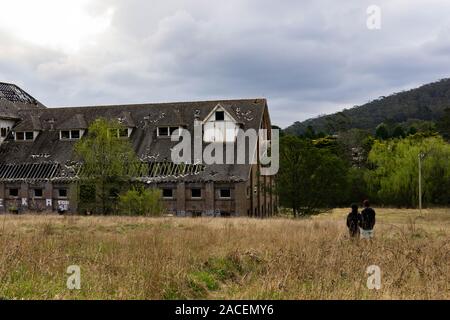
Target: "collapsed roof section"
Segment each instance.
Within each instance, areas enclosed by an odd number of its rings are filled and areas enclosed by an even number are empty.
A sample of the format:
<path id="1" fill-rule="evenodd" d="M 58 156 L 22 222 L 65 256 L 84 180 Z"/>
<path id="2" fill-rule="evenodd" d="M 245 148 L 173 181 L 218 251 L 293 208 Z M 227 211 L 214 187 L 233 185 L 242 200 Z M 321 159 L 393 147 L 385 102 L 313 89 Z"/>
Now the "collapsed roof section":
<path id="1" fill-rule="evenodd" d="M 41 109 L 45 108 L 45 106 L 29 94 L 16 85 L 8 83 L 0 82 L 0 118 L 9 119 L 21 119 L 20 112 L 24 110 L 34 110 Z"/>

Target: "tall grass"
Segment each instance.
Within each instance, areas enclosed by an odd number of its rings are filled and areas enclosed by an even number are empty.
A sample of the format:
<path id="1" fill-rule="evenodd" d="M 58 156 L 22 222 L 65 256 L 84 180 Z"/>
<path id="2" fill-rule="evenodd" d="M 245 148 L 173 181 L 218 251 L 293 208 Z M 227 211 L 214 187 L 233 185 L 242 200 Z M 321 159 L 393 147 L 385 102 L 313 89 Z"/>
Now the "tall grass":
<path id="1" fill-rule="evenodd" d="M 413 213 L 391 223 L 391 215 L 380 210 L 380 218 L 376 228 L 376 238 L 372 241 L 349 241 L 344 224 L 344 211 L 337 211 L 332 215 L 300 220 L 280 219 L 261 220 L 241 218 L 228 219 L 206 218 L 83 217 L 37 216 L 0 216 L 0 298 L 13 299 L 149 299 L 215 298 L 238 299 L 449 299 L 450 215 L 447 210 L 432 213 L 434 218 L 419 218 Z M 367 278 L 366 269 L 370 265 L 379 265 L 382 272 L 382 289 L 370 291 L 366 285 Z M 68 265 L 79 265 L 81 269 L 81 290 L 67 290 L 66 285 Z"/>

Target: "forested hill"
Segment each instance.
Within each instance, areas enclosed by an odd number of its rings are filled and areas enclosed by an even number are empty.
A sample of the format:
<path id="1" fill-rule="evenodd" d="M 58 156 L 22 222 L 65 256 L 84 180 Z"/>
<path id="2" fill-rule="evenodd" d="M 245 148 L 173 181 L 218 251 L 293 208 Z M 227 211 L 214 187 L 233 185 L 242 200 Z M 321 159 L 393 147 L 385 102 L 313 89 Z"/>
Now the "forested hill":
<path id="1" fill-rule="evenodd" d="M 284 130 L 288 133 L 299 135 L 304 133 L 310 125 L 316 133 L 322 132 L 327 134 L 331 134 L 353 128 L 366 129 L 373 131 L 382 122 L 393 124 L 405 123 L 416 120 L 437 121 L 442 115 L 444 109 L 450 107 L 450 79 L 444 79 L 439 81 L 422 86 L 418 88 L 393 94 L 389 96 L 380 98 L 366 104 L 348 109 L 342 111 L 334 114 L 322 116 L 301 122 L 296 122 Z"/>

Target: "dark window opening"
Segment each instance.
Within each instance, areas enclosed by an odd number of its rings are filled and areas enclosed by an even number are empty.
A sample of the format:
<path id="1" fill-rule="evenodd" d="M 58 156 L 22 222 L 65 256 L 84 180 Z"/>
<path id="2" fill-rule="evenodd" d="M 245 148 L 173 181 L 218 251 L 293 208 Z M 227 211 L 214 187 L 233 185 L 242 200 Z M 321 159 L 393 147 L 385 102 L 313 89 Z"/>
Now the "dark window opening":
<path id="1" fill-rule="evenodd" d="M 24 132 L 16 132 L 16 140 L 24 140 Z"/>
<path id="2" fill-rule="evenodd" d="M 192 188 L 191 191 L 191 198 L 201 198 L 201 189 L 199 188 Z"/>
<path id="3" fill-rule="evenodd" d="M 123 129 L 119 129 L 119 137 L 128 137 L 128 129 L 126 128 L 121 128 Z"/>
<path id="4" fill-rule="evenodd" d="M 231 198 L 231 192 L 230 188 L 222 188 L 224 189 L 220 189 L 220 198 Z"/>
<path id="5" fill-rule="evenodd" d="M 80 131 L 78 130 L 74 130 L 72 131 L 71 132 L 71 139 L 79 139 L 80 137 Z"/>
<path id="6" fill-rule="evenodd" d="M 215 114 L 215 120 L 218 121 L 224 121 L 224 111 L 216 111 Z"/>
<path id="7" fill-rule="evenodd" d="M 5 128 L 1 128 L 0 132 L 0 136 L 2 137 L 6 137 L 7 133 L 7 129 Z"/>
<path id="8" fill-rule="evenodd" d="M 28 140 L 33 140 L 34 138 L 34 133 L 32 132 L 26 132 L 25 135 L 25 139 Z"/>
<path id="9" fill-rule="evenodd" d="M 34 189 L 34 197 L 35 197 L 39 198 L 43 196 L 43 190 L 41 189 Z"/>
<path id="10" fill-rule="evenodd" d="M 172 198 L 173 196 L 173 189 L 169 188 L 164 188 L 162 191 L 163 194 L 163 198 Z"/>
<path id="11" fill-rule="evenodd" d="M 59 189 L 58 192 L 59 197 L 62 198 L 66 198 L 67 196 L 67 189 Z"/>
<path id="12" fill-rule="evenodd" d="M 158 127 L 158 136 L 169 136 L 169 128 L 167 127 Z"/>
<path id="13" fill-rule="evenodd" d="M 14 197 L 18 197 L 19 191 L 17 188 L 12 188 L 10 189 L 9 190 L 9 196 Z"/>
<path id="14" fill-rule="evenodd" d="M 61 131 L 61 139 L 70 139 L 70 131 Z"/>

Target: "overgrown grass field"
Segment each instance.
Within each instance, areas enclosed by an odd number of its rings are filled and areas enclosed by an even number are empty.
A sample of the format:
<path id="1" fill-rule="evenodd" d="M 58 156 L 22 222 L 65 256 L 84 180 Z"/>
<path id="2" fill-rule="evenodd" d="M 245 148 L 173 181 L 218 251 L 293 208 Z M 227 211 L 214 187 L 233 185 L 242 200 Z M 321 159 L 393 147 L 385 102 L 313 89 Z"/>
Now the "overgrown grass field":
<path id="1" fill-rule="evenodd" d="M 103 217 L 14 215 L 0 215 L 0 298 L 9 299 L 256 299 L 450 299 L 450 209 L 424 210 L 422 216 L 415 210 L 377 209 L 376 235 L 373 241 L 349 241 L 345 224 L 346 209 L 336 209 L 331 213 L 304 219 L 259 219 Z M 366 285 L 368 276 L 365 272 L 368 265 L 378 265 L 382 272 L 382 289 L 370 291 Z M 66 288 L 67 268 L 70 264 L 81 267 L 81 290 L 70 290 Z"/>

